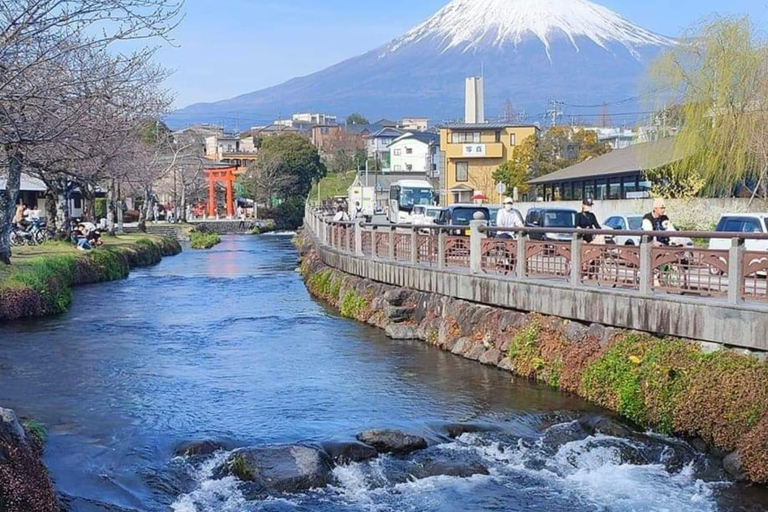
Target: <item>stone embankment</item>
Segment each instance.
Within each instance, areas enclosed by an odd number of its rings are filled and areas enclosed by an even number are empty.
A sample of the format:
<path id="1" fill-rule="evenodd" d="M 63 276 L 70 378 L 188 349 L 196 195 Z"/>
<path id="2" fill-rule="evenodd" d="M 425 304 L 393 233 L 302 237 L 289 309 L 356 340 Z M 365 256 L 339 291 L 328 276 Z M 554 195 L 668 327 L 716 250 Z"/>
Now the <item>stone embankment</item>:
<path id="1" fill-rule="evenodd" d="M 109 245 L 87 252 L 78 252 L 69 246 L 62 250 L 59 246 L 50 246 L 57 248 L 57 252 L 43 254 L 13 265 L 0 274 L 0 321 L 29 317 L 37 317 L 61 313 L 67 310 L 72 300 L 71 287 L 78 285 L 123 279 L 128 276 L 130 269 L 157 264 L 163 257 L 177 254 L 182 251 L 178 240 L 165 237 L 145 237 L 130 243 Z"/>
<path id="2" fill-rule="evenodd" d="M 640 426 L 689 438 L 692 443 L 724 458 L 725 469 L 737 480 L 768 483 L 768 364 L 755 356 L 729 350 L 714 350 L 712 345 L 608 328 L 596 324 L 588 325 L 559 318 L 486 306 L 448 297 L 401 288 L 345 274 L 325 265 L 309 243 L 299 240 L 302 257 L 301 271 L 311 293 L 339 310 L 342 315 L 384 329 L 390 338 L 420 340 L 444 350 L 577 395 L 620 414 Z"/>

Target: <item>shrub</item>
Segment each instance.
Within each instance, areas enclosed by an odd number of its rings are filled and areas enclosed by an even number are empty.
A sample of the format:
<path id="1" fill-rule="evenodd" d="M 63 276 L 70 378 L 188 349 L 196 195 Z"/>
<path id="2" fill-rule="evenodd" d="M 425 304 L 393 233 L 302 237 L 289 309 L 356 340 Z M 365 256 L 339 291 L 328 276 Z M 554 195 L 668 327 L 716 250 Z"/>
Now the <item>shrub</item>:
<path id="1" fill-rule="evenodd" d="M 368 307 L 368 302 L 366 298 L 358 294 L 354 289 L 351 289 L 346 292 L 341 300 L 340 311 L 341 315 L 346 318 L 363 320 Z"/>
<path id="2" fill-rule="evenodd" d="M 209 249 L 221 242 L 221 239 L 219 235 L 215 233 L 203 233 L 195 231 L 195 232 L 190 233 L 190 246 L 194 249 Z"/>
<path id="3" fill-rule="evenodd" d="M 768 365 L 761 363 L 756 359 L 726 351 L 722 351 L 701 356 L 696 366 L 691 369 L 685 400 L 680 400 L 675 411 L 675 426 L 681 431 L 698 434 L 707 441 L 728 450 L 734 449 L 741 438 L 760 423 L 761 418 L 766 417 L 768 405 Z"/>

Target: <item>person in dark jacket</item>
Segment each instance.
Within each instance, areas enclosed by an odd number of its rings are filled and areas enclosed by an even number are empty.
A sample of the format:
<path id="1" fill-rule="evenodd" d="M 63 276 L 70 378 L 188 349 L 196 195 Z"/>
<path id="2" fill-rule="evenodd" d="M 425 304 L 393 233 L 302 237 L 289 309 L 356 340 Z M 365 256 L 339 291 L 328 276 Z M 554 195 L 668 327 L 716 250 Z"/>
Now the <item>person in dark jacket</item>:
<path id="1" fill-rule="evenodd" d="M 576 216 L 575 223 L 577 229 L 602 229 L 595 215 L 591 210 L 594 202 L 588 198 L 583 200 L 581 211 Z M 584 242 L 591 243 L 594 239 L 594 235 L 586 234 L 583 236 Z"/>
<path id="2" fill-rule="evenodd" d="M 658 198 L 654 200 L 652 211 L 643 217 L 642 227 L 643 231 L 654 231 L 658 232 L 665 231 L 677 231 L 666 214 L 665 200 Z M 671 242 L 670 237 L 654 237 L 653 242 L 654 246 L 669 246 Z"/>

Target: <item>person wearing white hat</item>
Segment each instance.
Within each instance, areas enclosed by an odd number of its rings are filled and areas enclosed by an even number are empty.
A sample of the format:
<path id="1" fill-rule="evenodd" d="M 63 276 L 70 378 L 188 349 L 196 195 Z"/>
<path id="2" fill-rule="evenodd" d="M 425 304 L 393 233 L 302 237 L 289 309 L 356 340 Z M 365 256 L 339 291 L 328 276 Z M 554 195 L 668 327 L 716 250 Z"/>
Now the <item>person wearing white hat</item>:
<path id="1" fill-rule="evenodd" d="M 520 228 L 524 227 L 521 216 L 514 208 L 514 204 L 513 199 L 508 197 L 504 201 L 503 208 L 499 210 L 497 214 L 496 225 L 497 227 L 506 228 Z M 507 232 L 503 232 L 498 235 L 498 238 L 512 238 L 513 233 Z"/>
<path id="2" fill-rule="evenodd" d="M 652 212 L 648 213 L 643 217 L 642 228 L 645 231 L 677 231 L 666 214 L 666 207 L 664 199 L 658 198 L 654 200 Z M 653 243 L 657 246 L 666 246 L 670 245 L 670 237 L 654 237 Z"/>

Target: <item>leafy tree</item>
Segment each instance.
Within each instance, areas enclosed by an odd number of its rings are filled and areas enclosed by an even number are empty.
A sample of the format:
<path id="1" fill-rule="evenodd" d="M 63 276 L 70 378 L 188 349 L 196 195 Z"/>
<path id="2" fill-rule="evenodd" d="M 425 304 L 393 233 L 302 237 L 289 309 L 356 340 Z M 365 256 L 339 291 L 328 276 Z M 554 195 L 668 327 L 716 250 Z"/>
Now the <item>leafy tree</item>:
<path id="1" fill-rule="evenodd" d="M 366 125 L 370 124 L 368 120 L 359 113 L 352 113 L 347 117 L 346 122 L 349 125 Z"/>
<path id="2" fill-rule="evenodd" d="M 653 68 L 650 75 L 650 84 L 657 93 L 656 106 L 664 110 L 673 105 L 678 110 L 682 125 L 675 139 L 675 151 L 689 156 L 673 169 L 680 181 L 703 179 L 711 189 L 728 191 L 741 184 L 754 187 L 764 181 L 768 170 L 768 151 L 762 151 L 766 119 L 765 107 L 768 103 L 768 69 L 765 64 L 768 53 L 767 45 L 757 37 L 757 30 L 747 17 L 739 18 L 718 18 L 709 21 L 691 31 L 684 44 L 676 45 Z"/>
<path id="3" fill-rule="evenodd" d="M 519 145 L 514 148 L 512 158 L 503 164 L 494 172 L 493 177 L 497 183 L 504 183 L 509 191 L 517 187 L 520 193 L 529 193 L 528 181 L 534 178 L 546 175 L 556 171 L 609 152 L 611 148 L 606 144 L 600 143 L 596 133 L 592 131 L 565 126 L 556 126 L 547 131 L 543 136 L 539 137 L 534 135 L 527 138 Z"/>
<path id="4" fill-rule="evenodd" d="M 530 174 L 537 154 L 537 148 L 538 142 L 536 136 L 532 136 L 525 139 L 521 145 L 515 147 L 513 154 L 512 159 L 504 163 L 494 172 L 493 179 L 498 183 L 502 183 L 506 185 L 508 192 L 510 196 L 513 190 L 516 186 L 520 193 L 527 193 L 529 189 L 528 182 L 531 178 Z"/>
<path id="5" fill-rule="evenodd" d="M 283 200 L 293 197 L 306 198 L 314 182 L 326 175 L 326 169 L 316 148 L 311 144 L 309 140 L 296 134 L 288 133 L 265 138 L 260 149 L 259 160 L 273 162 L 277 167 L 274 175 L 293 178 L 286 181 L 287 185 L 278 186 L 274 192 L 276 197 Z"/>

